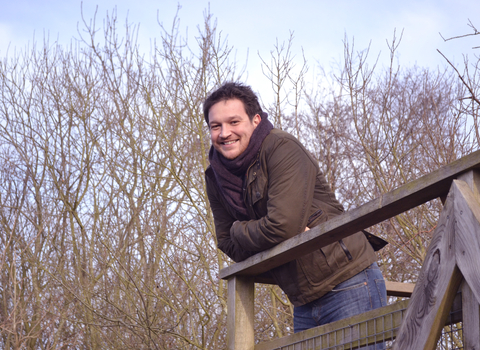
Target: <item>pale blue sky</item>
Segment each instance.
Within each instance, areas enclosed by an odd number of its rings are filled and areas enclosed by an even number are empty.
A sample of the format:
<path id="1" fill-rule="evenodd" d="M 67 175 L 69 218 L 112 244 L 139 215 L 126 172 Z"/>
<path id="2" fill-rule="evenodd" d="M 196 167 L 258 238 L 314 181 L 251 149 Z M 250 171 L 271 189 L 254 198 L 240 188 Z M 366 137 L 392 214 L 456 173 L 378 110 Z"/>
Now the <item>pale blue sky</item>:
<path id="1" fill-rule="evenodd" d="M 462 63 L 462 53 L 474 53 L 471 46 L 480 46 L 480 36 L 444 43 L 438 32 L 447 37 L 471 32 L 467 24 L 469 18 L 480 30 L 480 1 L 476 0 L 406 0 L 402 1 L 368 0 L 359 1 L 347 0 L 326 1 L 300 0 L 245 0 L 241 1 L 215 0 L 190 0 L 186 1 L 146 0 L 125 1 L 121 0 L 84 0 L 83 5 L 85 18 L 92 18 L 98 3 L 97 19 L 101 19 L 116 6 L 119 20 L 123 24 L 128 10 L 130 23 L 140 23 L 140 42 L 147 51 L 150 38 L 158 37 L 157 10 L 160 21 L 169 27 L 180 2 L 181 8 L 179 14 L 182 32 L 188 28 L 190 35 L 197 32 L 196 26 L 202 23 L 204 10 L 210 5 L 210 12 L 218 21 L 218 27 L 228 38 L 229 44 L 235 47 L 239 59 L 244 58 L 248 48 L 250 57 L 247 69 L 250 73 L 248 81 L 251 85 L 259 71 L 258 53 L 267 58 L 276 40 L 283 41 L 288 39 L 290 31 L 295 32 L 294 48 L 298 54 L 302 46 L 312 68 L 317 60 L 328 71 L 329 65 L 339 61 L 343 53 L 343 41 L 345 34 L 350 38 L 355 37 L 356 48 L 363 49 L 371 42 L 371 51 L 374 57 L 381 51 L 381 57 L 384 61 L 389 57 L 386 41 L 391 39 L 395 28 L 399 34 L 404 29 L 403 39 L 398 51 L 401 64 L 435 67 L 445 63 L 435 49 L 441 49 L 446 55 L 457 63 Z M 80 1 L 64 0 L 0 0 L 0 56 L 4 57 L 10 44 L 9 57 L 15 48 L 23 48 L 33 37 L 34 31 L 38 42 L 43 41 L 44 32 L 49 34 L 51 43 L 58 38 L 61 43 L 67 43 L 76 35 L 77 23 L 81 20 Z"/>

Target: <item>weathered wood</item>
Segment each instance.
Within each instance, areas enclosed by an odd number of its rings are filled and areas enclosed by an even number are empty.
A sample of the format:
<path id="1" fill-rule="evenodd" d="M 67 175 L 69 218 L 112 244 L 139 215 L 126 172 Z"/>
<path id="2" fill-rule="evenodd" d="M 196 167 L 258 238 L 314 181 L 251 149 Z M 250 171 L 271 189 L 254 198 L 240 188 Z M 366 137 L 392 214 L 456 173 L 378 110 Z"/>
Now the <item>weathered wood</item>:
<path id="1" fill-rule="evenodd" d="M 446 320 L 459 286 L 465 275 L 466 282 L 462 289 L 465 344 L 465 349 L 480 349 L 480 199 L 480 175 L 476 170 L 461 174 L 466 170 L 478 168 L 480 163 L 480 153 L 476 152 L 438 171 L 389 193 L 361 207 L 291 239 L 271 249 L 221 271 L 220 276 L 225 278 L 237 275 L 229 280 L 228 349 L 254 349 L 253 314 L 254 277 L 272 268 L 388 218 L 439 196 L 445 196 L 451 183 L 452 185 L 415 288 L 410 284 L 386 282 L 389 295 L 406 297 L 413 293 L 393 349 L 434 349 Z M 379 314 L 389 307 L 375 310 L 343 320 L 255 346 L 256 350 L 265 350 L 286 346 L 290 349 L 303 348 L 312 344 L 319 344 L 323 347 L 344 344 L 355 347 L 394 338 L 401 317 L 397 315 L 389 323 Z M 455 322 L 460 321 L 461 313 L 454 314 Z M 326 335 L 334 333 L 335 343 Z M 391 328 L 392 332 L 387 335 L 381 333 Z M 362 322 L 369 325 L 363 329 L 359 326 Z M 451 181 L 458 176 L 462 181 Z M 382 318 L 381 326 L 375 323 Z"/>
<path id="2" fill-rule="evenodd" d="M 469 285 L 478 302 L 480 302 L 480 205 L 476 199 L 474 194 L 469 187 L 464 181 L 456 180 L 453 187 L 455 191 L 455 210 L 456 214 L 455 227 L 455 240 L 456 262 L 465 279 Z"/>
<path id="3" fill-rule="evenodd" d="M 255 345 L 255 350 L 268 350 L 277 349 L 281 347 L 296 344 L 302 346 L 301 349 L 321 349 L 343 344 L 349 344 L 345 348 L 354 348 L 358 346 L 366 345 L 367 341 L 371 343 L 390 340 L 394 338 L 403 318 L 402 316 L 408 304 L 408 299 L 394 304 L 393 304 L 342 320 L 338 321 L 284 337 L 267 342 L 262 343 Z M 315 344 L 315 347 L 310 347 L 300 343 L 307 340 L 311 344 Z M 366 328 L 361 326 L 366 324 Z"/>
<path id="4" fill-rule="evenodd" d="M 389 281 L 385 281 L 386 288 L 388 297 L 389 296 L 404 297 L 410 297 L 413 292 L 415 285 L 414 283 L 406 283 Z"/>
<path id="5" fill-rule="evenodd" d="M 480 310 L 479 297 L 480 293 L 478 280 L 480 277 L 479 266 L 480 244 L 479 240 L 480 234 L 480 196 L 478 190 L 480 179 L 478 172 L 472 171 L 459 178 L 464 181 L 455 181 L 459 194 L 455 204 L 457 213 L 456 224 L 456 239 L 455 244 L 457 263 L 465 279 L 462 286 L 463 333 L 464 345 L 464 349 L 469 350 L 480 349 Z"/>
<path id="6" fill-rule="evenodd" d="M 462 294 L 463 327 L 464 350 L 476 350 L 480 349 L 480 305 L 476 299 L 469 285 L 464 281 L 461 288 Z"/>
<path id="7" fill-rule="evenodd" d="M 394 349 L 400 350 L 435 349 L 437 342 L 456 293 L 462 280 L 462 276 L 456 265 L 455 256 L 455 205 L 457 191 L 455 189 L 456 185 L 454 183 L 449 193 L 431 242 L 427 250 L 427 254 L 409 304 L 405 317 L 394 345 Z"/>
<path id="8" fill-rule="evenodd" d="M 254 350 L 254 282 L 252 277 L 237 276 L 233 277 L 228 280 L 228 289 L 227 336 L 227 349 L 232 350 Z"/>
<path id="9" fill-rule="evenodd" d="M 416 284 L 412 283 L 396 282 L 386 280 L 385 282 L 387 294 L 387 296 L 404 297 L 410 297 Z M 272 278 L 268 278 L 264 276 L 258 277 L 260 276 L 255 276 L 254 279 L 255 283 L 268 284 L 275 284 L 275 282 Z"/>
<path id="10" fill-rule="evenodd" d="M 354 344 L 362 346 L 366 345 L 368 337 L 369 343 L 394 340 L 404 317 L 409 300 L 404 300 L 362 314 L 321 326 L 263 343 L 257 344 L 254 350 L 271 350 L 283 348 L 293 349 L 297 346 L 303 350 L 315 349 L 316 350 L 335 346 L 340 344 L 341 338 L 345 345 L 345 349 L 354 348 Z M 446 321 L 445 326 L 462 321 L 462 314 L 461 310 L 462 300 L 462 295 L 457 292 L 450 313 L 450 318 Z M 364 323 L 369 321 L 369 326 L 356 333 L 354 331 L 348 335 L 348 339 L 343 334 L 343 329 Z M 358 340 L 353 337 L 354 335 L 364 339 L 359 342 L 354 342 L 350 344 L 344 343 L 349 339 Z"/>
<path id="11" fill-rule="evenodd" d="M 312 229 L 294 237 L 268 250 L 255 255 L 242 262 L 234 264 L 220 271 L 220 277 L 226 279 L 234 275 L 257 275 L 327 245 L 361 230 L 369 227 L 440 196 L 447 194 L 452 180 L 464 172 L 468 170 L 480 167 L 480 151 L 477 151 L 419 179 L 415 180 L 364 205 L 332 219 Z"/>
<path id="12" fill-rule="evenodd" d="M 480 328 L 478 319 L 480 295 L 480 206 L 477 186 L 478 182 L 478 174 L 471 172 L 460 177 L 470 183 L 459 180 L 454 181 L 443 212 L 429 248 L 417 285 L 420 289 L 415 289 L 405 319 L 395 343 L 395 349 L 434 349 L 441 331 L 444 320 L 448 313 L 456 289 L 464 277 L 465 281 L 462 291 L 466 303 L 463 307 L 465 333 L 469 346 L 464 348 L 474 349 L 480 347 Z M 438 259 L 438 263 L 432 264 L 433 259 Z"/>
<path id="13" fill-rule="evenodd" d="M 480 191 L 479 193 L 480 185 L 480 171 L 476 170 L 471 170 L 459 175 L 456 179 L 466 182 L 468 186 L 473 193 L 474 196 L 476 200 L 480 203 Z"/>

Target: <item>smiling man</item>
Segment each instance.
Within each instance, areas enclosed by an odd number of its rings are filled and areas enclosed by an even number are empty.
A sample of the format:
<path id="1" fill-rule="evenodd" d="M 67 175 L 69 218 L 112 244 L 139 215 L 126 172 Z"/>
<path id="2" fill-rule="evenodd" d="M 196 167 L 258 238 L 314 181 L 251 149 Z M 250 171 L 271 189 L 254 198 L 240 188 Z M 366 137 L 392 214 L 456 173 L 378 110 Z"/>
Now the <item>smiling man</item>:
<path id="1" fill-rule="evenodd" d="M 255 114 L 251 121 L 246 113 L 242 101 L 238 99 L 223 100 L 223 103 L 217 103 L 212 106 L 209 111 L 209 125 L 211 136 L 212 144 L 216 151 L 220 153 L 225 158 L 231 160 L 236 158 L 245 151 L 249 143 L 252 134 L 261 120 L 260 114 Z"/>
<path id="2" fill-rule="evenodd" d="M 218 247 L 237 263 L 342 213 L 344 208 L 336 199 L 314 159 L 299 141 L 290 134 L 274 128 L 261 108 L 257 97 L 250 87 L 237 83 L 226 83 L 208 97 L 204 104 L 204 115 L 210 131 L 212 145 L 209 155 L 210 165 L 206 171 L 207 192 L 214 218 Z M 296 332 L 364 312 L 386 304 L 385 283 L 376 262 L 376 254 L 363 233 L 357 233 L 268 272 L 284 291 L 294 305 L 294 328 Z"/>

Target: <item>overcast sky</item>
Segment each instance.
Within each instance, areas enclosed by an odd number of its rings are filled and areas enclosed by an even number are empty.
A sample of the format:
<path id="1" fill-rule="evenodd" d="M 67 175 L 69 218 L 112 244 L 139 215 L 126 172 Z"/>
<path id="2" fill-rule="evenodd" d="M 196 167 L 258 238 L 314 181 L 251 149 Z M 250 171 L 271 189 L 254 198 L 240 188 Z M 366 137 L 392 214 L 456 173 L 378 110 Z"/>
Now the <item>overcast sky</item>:
<path id="1" fill-rule="evenodd" d="M 318 62 L 326 69 L 341 59 L 343 52 L 343 41 L 346 34 L 350 41 L 354 38 L 356 49 L 365 49 L 371 42 L 371 52 L 374 57 L 381 52 L 381 63 L 388 59 L 387 40 L 391 40 L 394 30 L 399 34 L 403 31 L 403 39 L 398 50 L 400 63 L 404 66 L 416 65 L 433 68 L 446 62 L 436 50 L 439 49 L 459 65 L 463 61 L 462 54 L 475 52 L 471 47 L 480 45 L 480 35 L 444 43 L 439 34 L 450 37 L 473 32 L 468 26 L 468 19 L 480 30 L 480 0 L 409 0 L 399 1 L 371 0 L 355 1 L 338 0 L 334 1 L 312 0 L 244 0 L 240 1 L 218 0 L 190 0 L 186 1 L 146 0 L 84 0 L 83 5 L 84 18 L 91 19 L 98 4 L 97 19 L 101 19 L 116 6 L 119 20 L 123 23 L 128 13 L 129 23 L 140 24 L 139 41 L 144 49 L 148 51 L 149 39 L 159 37 L 157 18 L 168 28 L 171 24 L 178 7 L 182 32 L 196 33 L 196 27 L 203 22 L 203 15 L 207 7 L 217 20 L 217 28 L 222 31 L 236 51 L 238 59 L 243 59 L 249 49 L 248 81 L 251 85 L 259 71 L 258 53 L 267 58 L 277 39 L 281 42 L 287 40 L 290 32 L 294 32 L 294 48 L 298 56 L 302 47 L 311 67 Z M 43 42 L 44 32 L 50 36 L 50 42 L 58 40 L 62 44 L 68 43 L 77 33 L 77 25 L 81 20 L 81 2 L 69 0 L 0 0 L 0 56 L 12 55 L 14 49 L 23 49 L 27 43 L 32 42 L 34 33 L 37 42 Z"/>

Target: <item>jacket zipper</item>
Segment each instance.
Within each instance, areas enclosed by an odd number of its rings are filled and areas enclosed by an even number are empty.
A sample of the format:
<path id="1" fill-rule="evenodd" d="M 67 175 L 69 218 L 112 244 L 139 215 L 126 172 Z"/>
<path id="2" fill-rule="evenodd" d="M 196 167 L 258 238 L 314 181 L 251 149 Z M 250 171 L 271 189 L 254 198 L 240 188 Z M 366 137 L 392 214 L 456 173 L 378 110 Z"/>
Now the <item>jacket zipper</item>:
<path id="1" fill-rule="evenodd" d="M 319 217 L 323 214 L 323 213 L 322 209 L 319 209 L 310 216 L 307 222 L 307 227 L 311 228 L 310 225 Z"/>
<path id="2" fill-rule="evenodd" d="M 353 258 L 351 254 L 345 244 L 341 238 L 339 241 L 338 241 L 343 250 L 347 257 L 349 261 L 353 260 Z"/>
<path id="3" fill-rule="evenodd" d="M 247 196 L 247 189 L 248 183 L 247 185 L 248 179 L 248 175 L 251 168 L 257 163 L 258 159 L 259 153 L 258 153 L 256 158 L 254 162 L 248 167 L 246 172 L 245 175 L 243 190 L 243 199 L 248 212 L 249 211 L 248 208 L 252 206 L 247 202 L 246 194 Z M 249 214 L 250 216 L 250 213 Z"/>

